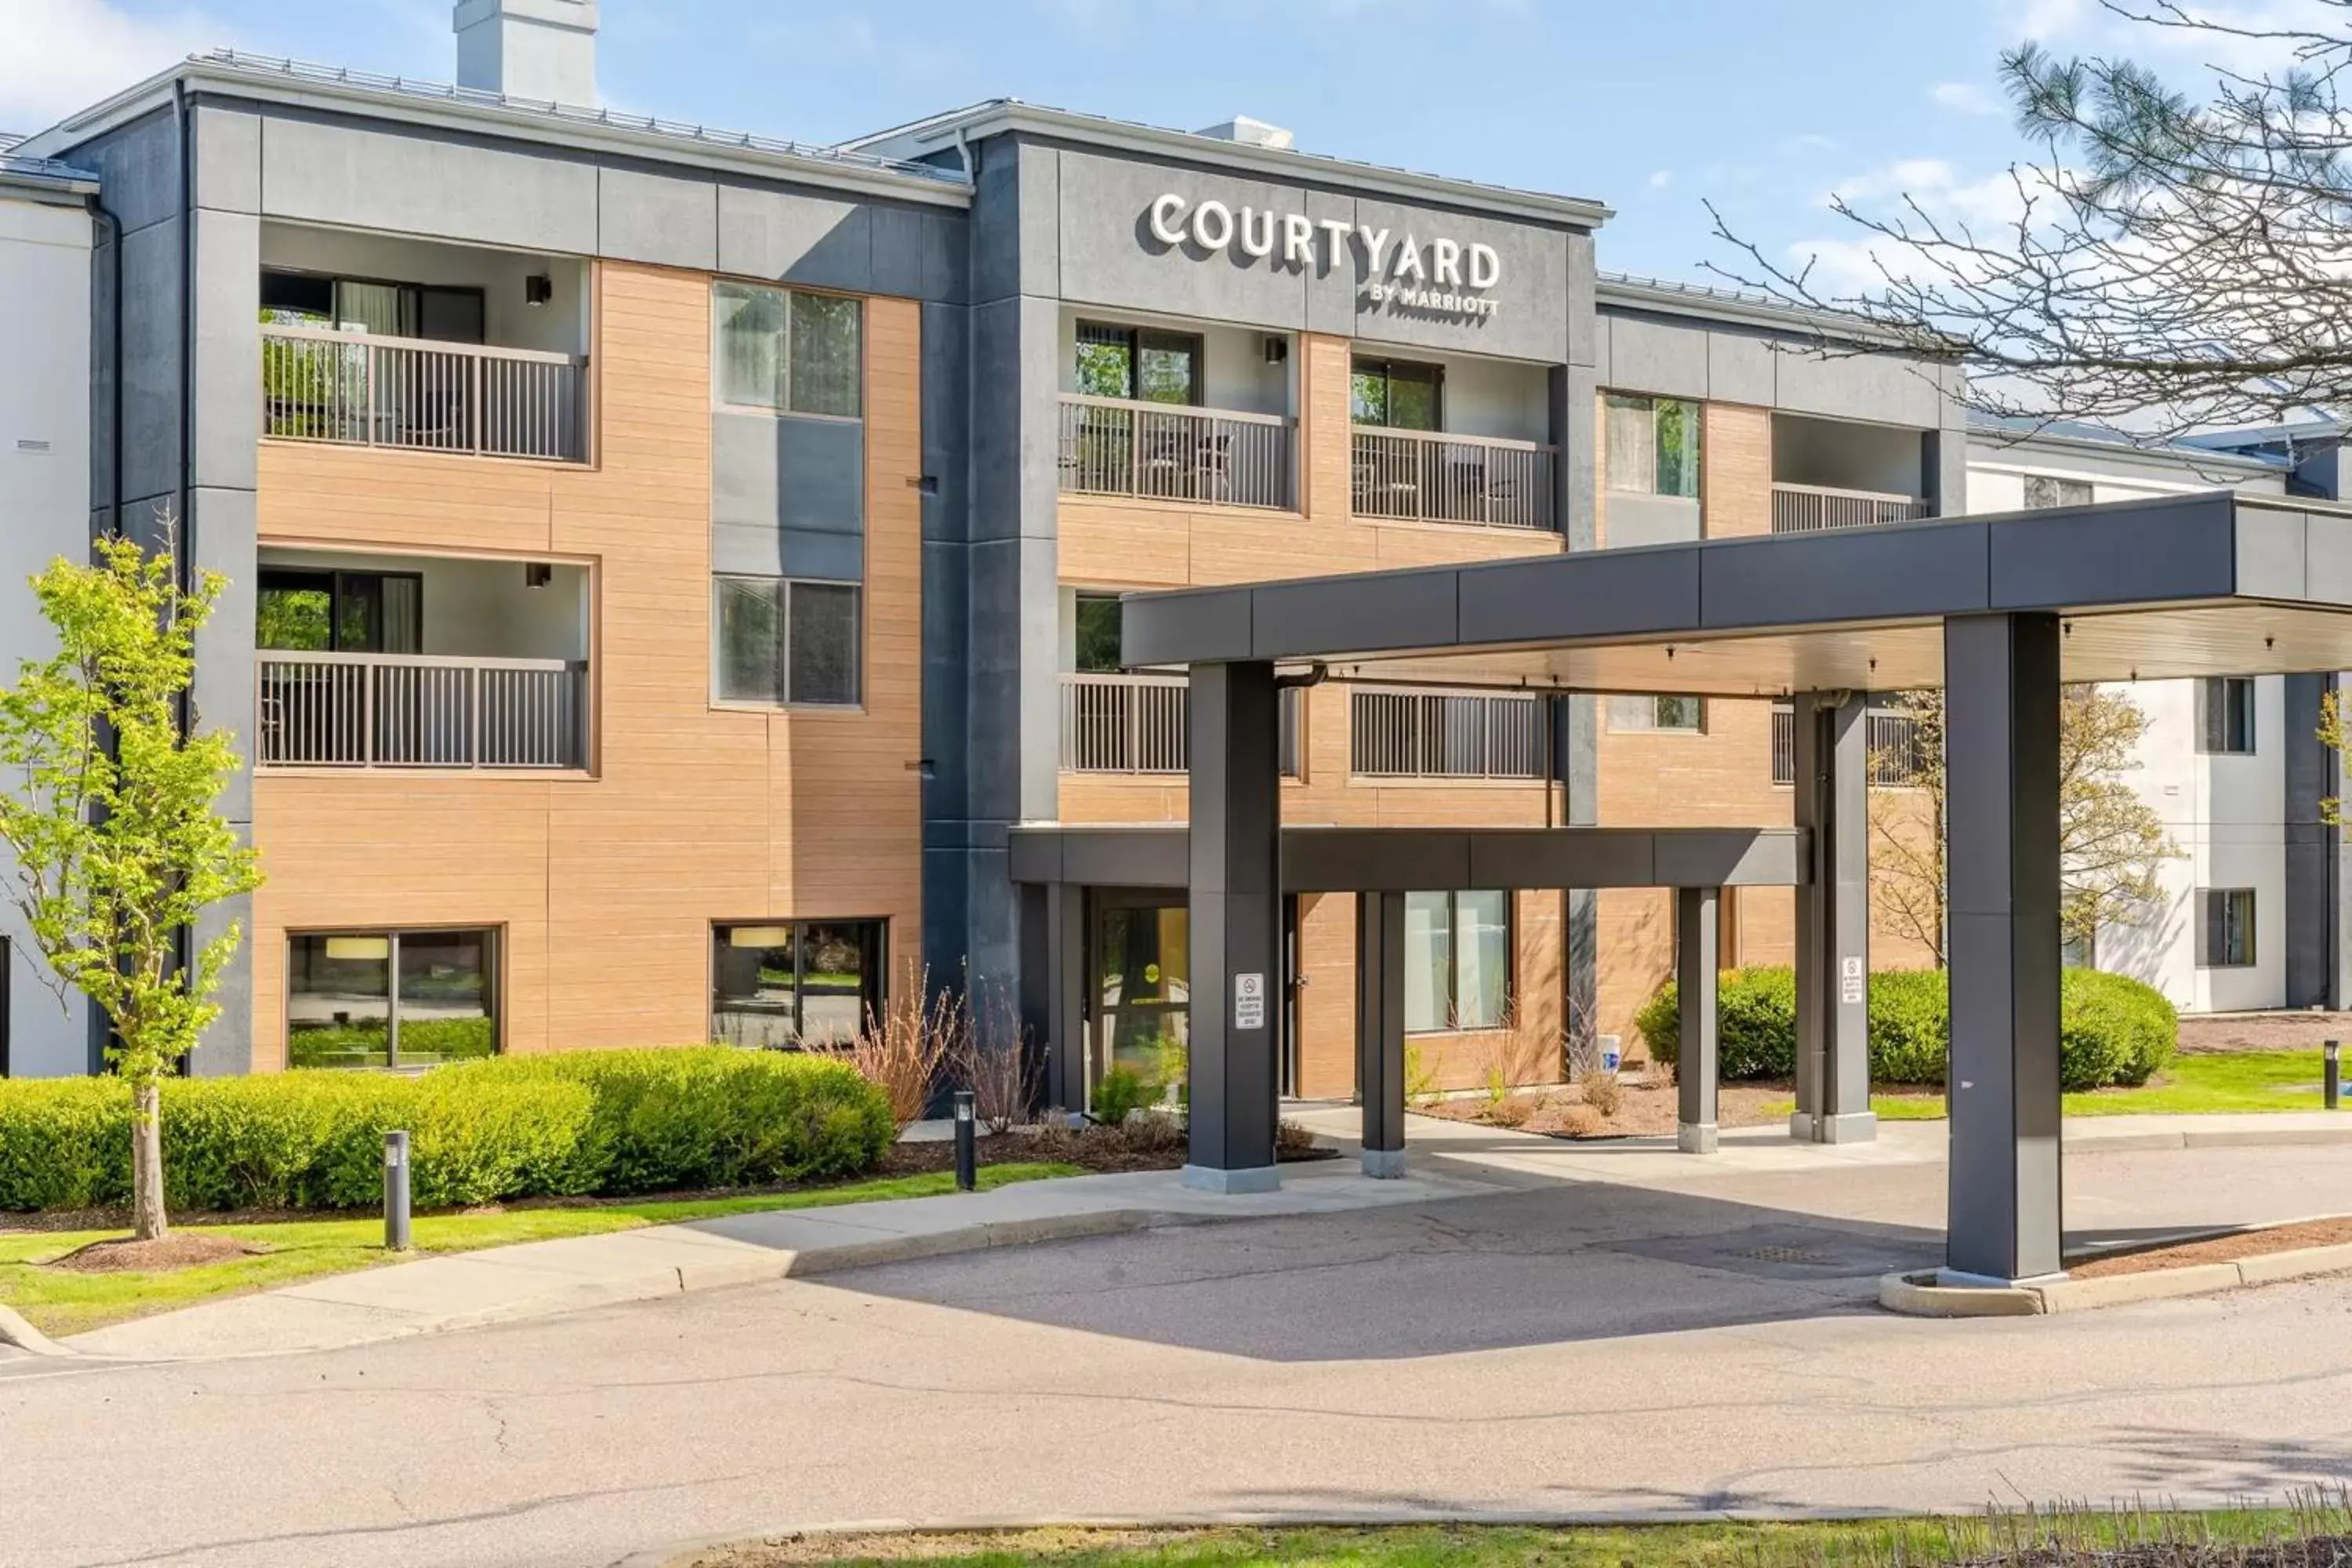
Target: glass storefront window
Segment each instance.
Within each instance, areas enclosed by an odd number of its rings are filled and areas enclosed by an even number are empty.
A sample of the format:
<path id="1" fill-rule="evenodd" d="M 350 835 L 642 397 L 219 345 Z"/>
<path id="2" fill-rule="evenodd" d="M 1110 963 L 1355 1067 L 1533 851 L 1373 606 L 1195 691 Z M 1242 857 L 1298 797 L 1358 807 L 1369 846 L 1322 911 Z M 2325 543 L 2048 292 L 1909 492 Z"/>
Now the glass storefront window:
<path id="1" fill-rule="evenodd" d="M 1172 1102 L 1181 1100 L 1187 1082 L 1189 1064 L 1189 911 L 1183 905 L 1110 904 L 1098 908 L 1094 929 L 1097 1027 L 1088 1071 L 1090 1087 L 1114 1069 L 1132 1072 L 1161 1099 Z"/>
<path id="2" fill-rule="evenodd" d="M 1405 1026 L 1408 1032 L 1435 1032 L 1500 1027 L 1506 1020 L 1510 1000 L 1513 950 L 1510 894 L 1497 889 L 1454 892 L 1409 892 L 1405 900 Z"/>
<path id="3" fill-rule="evenodd" d="M 883 1005 L 885 924 L 881 920 L 729 924 L 714 927 L 712 1036 L 719 1043 L 765 1048 L 786 1048 L 839 1044 L 853 1039 Z"/>
<path id="4" fill-rule="evenodd" d="M 494 931 L 479 930 L 296 933 L 289 938 L 288 1063 L 294 1068 L 376 1068 L 418 1066 L 491 1055 L 497 1050 L 498 1028 L 494 1000 Z"/>

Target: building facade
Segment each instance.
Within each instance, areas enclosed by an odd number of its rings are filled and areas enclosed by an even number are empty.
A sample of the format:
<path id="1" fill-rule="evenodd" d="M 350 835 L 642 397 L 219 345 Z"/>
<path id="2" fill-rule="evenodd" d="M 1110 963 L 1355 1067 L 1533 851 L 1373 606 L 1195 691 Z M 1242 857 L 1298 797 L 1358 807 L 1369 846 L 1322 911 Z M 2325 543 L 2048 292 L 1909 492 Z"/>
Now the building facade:
<path id="1" fill-rule="evenodd" d="M 192 60 L 31 141 L 98 183 L 88 494 L 90 527 L 159 528 L 233 587 L 199 655 L 199 710 L 236 732 L 251 763 L 226 804 L 260 848 L 268 882 L 234 918 L 249 936 L 197 1072 L 421 1064 L 488 1051 L 837 1036 L 896 985 L 951 981 L 1030 991 L 1046 912 L 1008 873 L 1007 833 L 1018 825 L 1181 821 L 1189 732 L 1181 681 L 1119 667 L 1121 593 L 1874 523 L 1961 510 L 1969 476 L 1956 370 L 1746 297 L 1612 276 L 1597 263 L 1602 205 L 1304 154 L 1256 121 L 1182 133 L 1009 102 L 985 103 L 836 147 L 799 147 L 562 106 L 593 103 L 593 5 L 460 5 L 459 89 L 437 89 L 226 54 Z M 1555 692 L 1507 679 L 1429 686 L 1303 668 L 1284 701 L 1286 823 L 1343 825 L 1786 825 L 1788 727 L 1771 700 Z M 1558 1079 L 1570 1033 L 1618 1038 L 1675 959 L 1664 894 L 1428 889 L 1407 903 L 1407 1015 L 1431 1086 Z M 1055 1086 L 1068 1103 L 1115 1068 L 1173 1084 L 1190 1006 L 1183 889 L 1091 890 L 1067 917 L 1085 975 L 1081 1079 Z M 1353 900 L 1302 898 L 1286 912 L 1286 1089 L 1339 1097 L 1353 1089 Z M 1725 913 L 1731 961 L 1784 961 L 1792 941 L 1788 891 L 1757 888 Z M 20 1037 L 13 1071 L 85 1071 L 95 1038 L 82 1025 Z"/>

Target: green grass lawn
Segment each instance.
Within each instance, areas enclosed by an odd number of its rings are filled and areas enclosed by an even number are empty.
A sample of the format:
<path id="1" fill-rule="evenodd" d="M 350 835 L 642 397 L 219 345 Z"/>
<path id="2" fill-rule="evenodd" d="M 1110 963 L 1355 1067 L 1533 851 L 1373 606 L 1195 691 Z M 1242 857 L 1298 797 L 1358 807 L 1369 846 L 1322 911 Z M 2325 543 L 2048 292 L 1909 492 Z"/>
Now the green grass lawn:
<path id="1" fill-rule="evenodd" d="M 2070 1093 L 2063 1096 L 2063 1113 L 2070 1116 L 2309 1110 L 2322 1110 L 2322 1055 L 2316 1050 L 2203 1054 L 2179 1057 L 2145 1087 Z M 1874 1094 L 1872 1107 L 1885 1120 L 1940 1120 L 1946 1115 L 1945 1096 L 1936 1090 Z M 1766 1116 L 1778 1116 L 1794 1110 L 1794 1100 L 1764 1107 Z"/>
<path id="2" fill-rule="evenodd" d="M 698 1568 L 768 1568 L 773 1565 L 851 1565 L 919 1560 L 929 1568 L 1255 1568 L 1257 1564 L 1315 1568 L 1486 1568 L 1541 1564 L 1548 1568 L 1812 1568 L 1903 1564 L 1910 1568 L 1997 1558 L 2022 1542 L 2056 1540 L 2074 1557 L 2135 1541 L 2252 1544 L 2342 1528 L 2342 1509 L 2324 1505 L 2297 1515 L 2265 1510 L 2194 1514 L 2068 1514 L 2058 1516 L 1778 1523 L 1726 1523 L 1633 1527 L 1556 1527 L 1447 1525 L 1339 1528 L 1118 1531 L 1045 1529 L 982 1535 L 876 1538 L 869 1542 L 841 1542 L 845 1555 L 827 1556 L 825 1543 L 811 1540 L 772 1549 L 748 1545 L 689 1559 Z M 2196 1560 L 2183 1551 L 2183 1568 Z"/>
<path id="3" fill-rule="evenodd" d="M 373 1216 L 201 1227 L 208 1233 L 237 1237 L 269 1247 L 266 1253 L 168 1272 L 89 1274 L 43 1268 L 39 1265 L 89 1243 L 128 1234 L 121 1231 L 0 1233 L 0 1300 L 52 1336 L 69 1334 L 226 1295 L 248 1292 L 400 1260 L 383 1247 L 383 1220 Z M 457 1253 L 526 1242 L 598 1234 L 734 1215 L 937 1195 L 953 1191 L 953 1173 L 938 1172 L 770 1194 L 423 1216 L 412 1224 L 415 1254 Z M 1078 1165 L 1014 1162 L 980 1169 L 981 1188 L 1084 1173 Z"/>

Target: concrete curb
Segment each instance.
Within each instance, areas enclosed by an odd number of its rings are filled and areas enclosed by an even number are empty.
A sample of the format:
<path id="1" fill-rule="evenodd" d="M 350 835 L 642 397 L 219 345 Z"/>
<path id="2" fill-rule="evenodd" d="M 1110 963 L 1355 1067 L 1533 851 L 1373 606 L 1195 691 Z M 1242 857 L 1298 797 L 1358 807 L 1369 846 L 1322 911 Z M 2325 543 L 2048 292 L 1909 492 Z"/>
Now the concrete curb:
<path id="1" fill-rule="evenodd" d="M 1933 1276 L 1893 1274 L 1881 1277 L 1878 1298 L 1881 1308 L 1906 1315 L 1938 1318 L 1971 1318 L 2043 1315 L 2088 1310 L 2148 1300 L 2200 1295 L 2231 1289 L 2352 1272 L 2352 1243 L 2280 1251 L 2247 1258 L 2137 1273 L 2005 1287 L 1949 1287 L 1934 1284 Z"/>
<path id="2" fill-rule="evenodd" d="M 68 1358 L 76 1357 L 79 1353 L 48 1338 L 4 1304 L 0 1304 L 0 1342 L 36 1355 Z"/>

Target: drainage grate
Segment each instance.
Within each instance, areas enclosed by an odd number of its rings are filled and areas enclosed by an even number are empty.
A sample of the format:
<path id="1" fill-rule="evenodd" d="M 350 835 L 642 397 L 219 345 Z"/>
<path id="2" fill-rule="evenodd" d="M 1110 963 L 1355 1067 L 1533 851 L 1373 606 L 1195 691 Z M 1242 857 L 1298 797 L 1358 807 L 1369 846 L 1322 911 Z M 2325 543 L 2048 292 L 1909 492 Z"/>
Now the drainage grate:
<path id="1" fill-rule="evenodd" d="M 1793 1264 L 1815 1267 L 1837 1267 L 1839 1260 L 1819 1253 L 1798 1247 L 1782 1246 L 1765 1246 L 1729 1251 L 1727 1256 L 1757 1262 Z"/>

